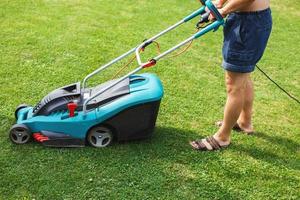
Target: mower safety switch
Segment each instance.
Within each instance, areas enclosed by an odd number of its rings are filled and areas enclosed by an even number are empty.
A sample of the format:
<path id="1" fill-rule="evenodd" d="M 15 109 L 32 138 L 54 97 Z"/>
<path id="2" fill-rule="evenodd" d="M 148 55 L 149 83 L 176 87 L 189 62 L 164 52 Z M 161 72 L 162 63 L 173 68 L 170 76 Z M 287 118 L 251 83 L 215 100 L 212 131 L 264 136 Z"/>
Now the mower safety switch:
<path id="1" fill-rule="evenodd" d="M 68 103 L 67 105 L 69 112 L 69 117 L 74 117 L 75 115 L 75 111 L 78 106 L 77 103 L 71 102 L 72 103 Z"/>

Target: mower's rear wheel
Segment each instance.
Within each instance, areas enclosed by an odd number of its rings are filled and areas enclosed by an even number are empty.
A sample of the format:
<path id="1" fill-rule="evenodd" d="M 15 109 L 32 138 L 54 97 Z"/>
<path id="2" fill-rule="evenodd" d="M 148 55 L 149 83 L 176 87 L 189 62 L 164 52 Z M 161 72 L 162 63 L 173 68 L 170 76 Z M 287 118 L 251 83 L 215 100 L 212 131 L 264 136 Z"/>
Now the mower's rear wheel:
<path id="1" fill-rule="evenodd" d="M 31 135 L 30 131 L 26 125 L 22 124 L 14 124 L 10 130 L 9 137 L 12 142 L 16 144 L 24 144 L 30 141 L 31 137 Z"/>
<path id="2" fill-rule="evenodd" d="M 113 134 L 112 130 L 106 127 L 102 126 L 97 126 L 93 128 L 88 132 L 87 139 L 88 143 L 92 146 L 97 148 L 101 148 L 109 146 L 112 142 L 113 140 Z"/>
<path id="3" fill-rule="evenodd" d="M 21 104 L 16 108 L 15 113 L 15 118 L 17 121 L 18 117 L 18 111 L 21 109 L 28 107 L 28 105 L 26 104 Z"/>

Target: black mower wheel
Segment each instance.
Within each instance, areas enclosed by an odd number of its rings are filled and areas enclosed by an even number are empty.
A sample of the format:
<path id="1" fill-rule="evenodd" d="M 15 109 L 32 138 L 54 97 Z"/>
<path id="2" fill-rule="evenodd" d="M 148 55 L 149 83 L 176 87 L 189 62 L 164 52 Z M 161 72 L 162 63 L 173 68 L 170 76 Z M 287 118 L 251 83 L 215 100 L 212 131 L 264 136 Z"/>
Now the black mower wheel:
<path id="1" fill-rule="evenodd" d="M 24 144 L 30 141 L 31 139 L 31 135 L 30 131 L 26 125 L 22 124 L 14 124 L 10 130 L 9 135 L 10 140 L 15 144 Z"/>
<path id="2" fill-rule="evenodd" d="M 15 118 L 17 121 L 18 116 L 18 114 L 17 116 L 18 112 L 20 109 L 28 107 L 28 105 L 26 104 L 21 104 L 18 106 L 17 107 L 14 114 L 15 114 Z"/>
<path id="3" fill-rule="evenodd" d="M 101 148 L 109 146 L 112 143 L 113 139 L 113 134 L 112 130 L 104 126 L 96 126 L 89 131 L 87 135 L 87 142 L 92 146 L 97 148 Z"/>

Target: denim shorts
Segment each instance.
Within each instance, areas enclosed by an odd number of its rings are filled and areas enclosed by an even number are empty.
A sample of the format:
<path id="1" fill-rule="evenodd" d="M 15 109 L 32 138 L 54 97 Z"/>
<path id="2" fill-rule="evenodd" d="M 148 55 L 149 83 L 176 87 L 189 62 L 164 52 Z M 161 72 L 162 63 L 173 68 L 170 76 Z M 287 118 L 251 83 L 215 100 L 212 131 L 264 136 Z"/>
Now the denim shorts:
<path id="1" fill-rule="evenodd" d="M 225 24 L 223 31 L 224 31 L 224 39 L 222 53 L 223 51 L 223 61 L 222 65 L 224 69 L 232 72 L 247 73 L 254 71 L 256 63 L 260 60 L 263 54 L 265 49 L 271 32 L 272 26 L 272 19 L 271 12 L 270 8 L 261 11 L 249 12 L 238 12 L 230 14 L 227 18 Z"/>

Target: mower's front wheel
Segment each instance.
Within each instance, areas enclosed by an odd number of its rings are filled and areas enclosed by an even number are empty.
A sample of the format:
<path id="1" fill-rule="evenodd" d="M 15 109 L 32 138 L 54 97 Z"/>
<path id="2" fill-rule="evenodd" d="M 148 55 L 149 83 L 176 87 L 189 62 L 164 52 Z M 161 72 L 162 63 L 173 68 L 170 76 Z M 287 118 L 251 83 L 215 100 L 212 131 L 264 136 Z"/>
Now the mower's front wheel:
<path id="1" fill-rule="evenodd" d="M 15 113 L 15 117 L 16 121 L 18 118 L 18 111 L 24 108 L 28 107 L 28 105 L 26 104 L 21 104 L 16 108 Z"/>
<path id="2" fill-rule="evenodd" d="M 9 133 L 9 137 L 12 142 L 16 144 L 24 144 L 30 141 L 31 137 L 31 135 L 30 131 L 26 125 L 22 124 L 16 124 L 12 126 Z"/>
<path id="3" fill-rule="evenodd" d="M 112 143 L 113 139 L 113 134 L 112 130 L 106 127 L 102 126 L 97 126 L 93 128 L 88 132 L 87 139 L 88 143 L 92 146 L 98 148 L 106 147 L 110 145 Z"/>

